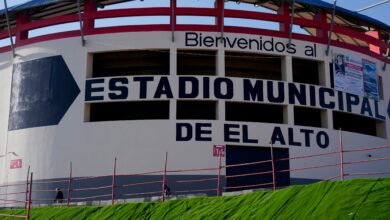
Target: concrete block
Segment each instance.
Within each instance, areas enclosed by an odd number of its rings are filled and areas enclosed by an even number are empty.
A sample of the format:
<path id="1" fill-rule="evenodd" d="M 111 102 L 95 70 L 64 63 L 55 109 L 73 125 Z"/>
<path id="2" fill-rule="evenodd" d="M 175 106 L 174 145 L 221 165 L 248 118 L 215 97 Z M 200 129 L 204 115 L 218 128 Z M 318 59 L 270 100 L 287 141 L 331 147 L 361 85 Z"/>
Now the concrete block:
<path id="1" fill-rule="evenodd" d="M 77 202 L 77 206 L 86 206 L 87 204 L 87 202 Z"/>
<path id="2" fill-rule="evenodd" d="M 100 206 L 101 205 L 101 201 L 99 200 L 97 201 L 92 201 L 92 206 Z"/>
<path id="3" fill-rule="evenodd" d="M 162 198 L 159 196 L 155 196 L 151 197 L 151 200 L 149 201 L 153 202 L 157 202 L 162 201 Z"/>
<path id="4" fill-rule="evenodd" d="M 243 189 L 242 194 L 246 194 L 256 192 L 254 190 L 250 189 L 248 190 L 244 190 Z"/>
<path id="5" fill-rule="evenodd" d="M 242 193 L 242 191 L 236 191 L 232 192 L 224 192 L 223 191 L 222 196 L 230 196 L 241 195 Z"/>
<path id="6" fill-rule="evenodd" d="M 146 198 L 134 198 L 130 199 L 125 199 L 125 203 L 140 203 L 145 202 Z"/>
<path id="7" fill-rule="evenodd" d="M 102 200 L 101 202 L 100 200 L 100 205 L 103 206 L 107 206 L 112 205 L 112 200 Z"/>
<path id="8" fill-rule="evenodd" d="M 115 204 L 125 204 L 125 199 L 117 199 L 116 201 L 115 199 Z"/>

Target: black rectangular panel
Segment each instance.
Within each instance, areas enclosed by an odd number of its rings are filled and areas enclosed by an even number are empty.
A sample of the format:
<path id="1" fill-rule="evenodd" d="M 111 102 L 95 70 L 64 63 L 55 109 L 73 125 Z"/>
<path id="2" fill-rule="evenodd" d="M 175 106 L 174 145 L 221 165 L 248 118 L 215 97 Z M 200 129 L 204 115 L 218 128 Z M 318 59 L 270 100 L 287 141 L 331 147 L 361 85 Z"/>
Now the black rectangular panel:
<path id="1" fill-rule="evenodd" d="M 93 72 L 92 77 L 102 77 L 125 76 L 152 75 L 169 75 L 169 50 L 135 50 L 131 51 L 109 52 L 99 53 L 93 54 Z"/>
<path id="2" fill-rule="evenodd" d="M 233 191 L 250 189 L 255 188 L 259 188 L 272 187 L 272 173 L 254 175 L 231 178 L 229 176 L 244 174 L 256 173 L 272 171 L 272 162 L 264 162 L 266 163 L 226 168 L 226 187 L 235 187 L 225 191 Z M 263 161 L 271 160 L 270 147 L 256 147 L 236 146 L 228 145 L 226 155 L 226 166 L 230 165 Z M 278 159 L 287 158 L 289 157 L 289 150 L 284 148 L 274 148 L 275 169 L 276 171 L 287 170 L 289 169 L 289 160 L 277 161 Z M 276 172 L 276 186 L 286 186 L 290 185 L 290 172 Z M 256 185 L 259 184 L 267 184 L 263 186 L 244 187 L 251 185 Z"/>
<path id="3" fill-rule="evenodd" d="M 341 130 L 346 131 L 347 131 L 376 136 L 377 136 L 376 127 L 376 120 L 374 119 L 363 116 L 335 111 L 333 111 L 333 126 L 335 130 L 343 129 Z"/>
<path id="4" fill-rule="evenodd" d="M 137 102 L 117 102 L 95 103 L 90 103 L 90 122 L 101 121 L 107 121 L 130 120 L 138 120 L 169 119 L 169 101 L 141 101 Z"/>
<path id="5" fill-rule="evenodd" d="M 216 107 L 217 105 L 216 101 L 194 101 L 180 100 L 178 101 L 177 102 L 177 119 L 181 119 L 200 120 L 215 120 L 216 118 Z"/>
<path id="6" fill-rule="evenodd" d="M 252 122 L 275 123 L 283 124 L 284 118 L 283 109 L 283 105 L 271 105 L 265 104 L 232 102 L 226 102 L 225 105 L 226 116 L 226 121 L 235 121 Z"/>

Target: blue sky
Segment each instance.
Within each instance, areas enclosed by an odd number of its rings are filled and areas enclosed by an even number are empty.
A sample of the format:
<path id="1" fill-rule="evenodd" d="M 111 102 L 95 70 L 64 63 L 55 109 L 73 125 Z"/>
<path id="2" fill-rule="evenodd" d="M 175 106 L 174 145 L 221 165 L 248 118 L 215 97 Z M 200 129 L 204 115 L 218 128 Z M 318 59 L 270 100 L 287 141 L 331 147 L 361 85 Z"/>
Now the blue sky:
<path id="1" fill-rule="evenodd" d="M 169 23 L 169 17 L 158 16 L 150 17 L 141 17 L 107 19 L 103 20 L 97 20 L 95 23 L 97 27 L 111 26 L 116 25 L 141 24 L 156 23 L 167 24 Z M 243 19 L 234 19 L 228 18 L 224 21 L 226 25 L 235 25 L 251 27 L 260 27 L 273 30 L 278 29 L 279 23 L 258 21 Z M 119 4 L 105 8 L 106 9 L 133 7 L 160 7 L 169 6 L 169 0 L 145 0 L 142 2 L 139 0 L 134 0 L 136 1 Z M 362 12 L 362 14 L 372 17 L 385 23 L 390 25 L 390 2 L 379 6 Z M 54 32 L 58 32 L 61 30 L 76 30 L 79 28 L 79 24 L 75 22 L 47 28 L 37 29 L 29 32 L 29 37 L 32 37 Z M 338 5 L 353 11 L 360 9 L 369 5 L 383 1 L 384 0 L 338 0 Z M 208 24 L 213 24 L 216 20 L 212 17 L 200 17 L 182 16 L 177 18 L 178 24 L 189 24 L 193 23 Z M 213 7 L 214 0 L 177 0 L 179 7 L 187 6 L 188 7 Z M 237 4 L 233 2 L 226 3 L 226 8 L 271 12 L 263 8 L 247 4 Z M 30 0 L 7 0 L 8 6 L 16 5 L 26 2 Z M 294 27 L 294 32 L 305 33 L 301 28 Z M 0 0 L 0 8 L 4 8 L 3 0 Z M 1 41 L 9 42 L 5 39 L 0 41 L 0 46 L 4 46 Z M 334 0 L 326 0 L 324 1 L 332 3 Z"/>

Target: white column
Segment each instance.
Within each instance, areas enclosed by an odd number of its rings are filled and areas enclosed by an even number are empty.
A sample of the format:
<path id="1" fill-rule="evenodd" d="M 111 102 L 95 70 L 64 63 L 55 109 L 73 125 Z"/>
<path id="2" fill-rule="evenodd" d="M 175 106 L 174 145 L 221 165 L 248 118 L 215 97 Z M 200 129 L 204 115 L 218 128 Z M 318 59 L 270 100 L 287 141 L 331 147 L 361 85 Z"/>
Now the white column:
<path id="1" fill-rule="evenodd" d="M 319 76 L 319 80 L 320 86 L 324 86 L 330 88 L 331 88 L 330 63 L 327 61 L 322 61 L 324 62 L 319 62 L 318 68 Z M 332 129 L 333 127 L 333 121 L 332 110 L 328 109 L 326 110 L 322 110 L 321 113 L 321 126 L 324 128 L 328 128 Z"/>
<path id="2" fill-rule="evenodd" d="M 170 76 L 177 76 L 177 48 L 174 43 L 173 43 L 170 49 Z M 176 118 L 176 110 L 177 112 L 176 105 L 176 99 L 171 99 L 170 102 L 169 117 L 171 120 L 175 120 Z"/>
<path id="3" fill-rule="evenodd" d="M 225 77 L 225 51 L 223 47 L 221 46 L 220 46 L 217 51 L 216 56 L 217 54 L 216 61 L 216 75 L 219 77 Z M 217 116 L 217 120 L 221 120 L 224 121 L 225 119 L 225 101 L 223 100 L 218 100 L 217 105 L 217 110 L 216 108 Z"/>
<path id="4" fill-rule="evenodd" d="M 319 76 L 319 82 L 321 86 L 329 87 L 330 89 L 331 85 L 330 69 L 329 67 L 330 63 L 327 61 L 322 61 L 324 62 L 319 62 L 318 68 Z"/>
<path id="5" fill-rule="evenodd" d="M 217 51 L 216 64 L 216 71 L 217 71 L 216 75 L 222 77 L 226 76 L 225 75 L 225 51 L 223 47 L 221 46 L 220 46 Z"/>
<path id="6" fill-rule="evenodd" d="M 177 48 L 173 43 L 172 45 L 174 46 L 171 46 L 170 51 L 170 75 L 172 76 L 176 76 L 177 74 Z"/>
<path id="7" fill-rule="evenodd" d="M 293 78 L 292 61 L 292 57 L 290 56 L 283 56 L 281 62 L 282 76 L 282 80 L 288 82 L 293 82 Z M 283 123 L 286 124 L 290 125 L 294 125 L 294 106 L 292 105 L 286 105 L 288 106 L 284 107 L 283 118 Z"/>
<path id="8" fill-rule="evenodd" d="M 289 82 L 293 82 L 293 78 L 292 61 L 292 57 L 290 56 L 284 56 L 281 61 L 282 69 L 282 80 L 285 81 Z"/>
<path id="9" fill-rule="evenodd" d="M 87 73 L 86 78 L 92 78 L 93 72 L 93 54 L 87 54 Z"/>

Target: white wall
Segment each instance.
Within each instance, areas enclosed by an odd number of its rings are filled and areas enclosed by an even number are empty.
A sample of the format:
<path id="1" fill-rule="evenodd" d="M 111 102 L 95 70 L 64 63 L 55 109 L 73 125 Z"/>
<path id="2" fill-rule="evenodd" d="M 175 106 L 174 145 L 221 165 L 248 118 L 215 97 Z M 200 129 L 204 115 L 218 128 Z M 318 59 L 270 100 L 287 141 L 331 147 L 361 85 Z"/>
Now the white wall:
<path id="1" fill-rule="evenodd" d="M 169 49 L 174 52 L 178 48 L 185 48 L 184 39 L 184 33 L 178 31 L 175 36 L 175 42 L 171 42 L 171 32 L 146 32 L 144 33 L 122 33 L 91 36 L 86 37 L 87 45 L 81 48 L 79 37 L 56 40 L 25 46 L 16 50 L 19 55 L 13 62 L 20 62 L 49 56 L 62 55 L 80 88 L 81 92 L 62 119 L 59 125 L 18 130 L 8 132 L 8 151 L 16 151 L 23 160 L 23 168 L 10 170 L 4 165 L 4 159 L 0 159 L 1 170 L 0 183 L 8 181 L 24 181 L 28 164 L 32 167 L 35 178 L 54 178 L 68 176 L 69 161 L 73 162 L 74 176 L 101 175 L 112 172 L 113 158 L 118 157 L 118 173 L 129 173 L 156 170 L 162 170 L 166 152 L 169 152 L 168 168 L 173 169 L 212 167 L 217 167 L 217 159 L 212 156 L 212 144 L 224 144 L 223 135 L 223 117 L 211 122 L 213 127 L 213 142 L 175 142 L 175 124 L 176 126 L 174 100 L 171 101 L 171 120 L 166 120 L 99 122 L 84 122 L 84 110 L 85 106 L 84 95 L 88 64 L 88 53 L 108 51 L 139 49 Z M 11 77 L 11 58 L 9 53 L 0 55 L 0 92 L 0 151 L 5 152 L 4 146 L 7 141 L 7 131 Z M 387 139 L 348 132 L 343 132 L 343 137 L 345 149 L 376 146 L 389 144 L 389 138 Z M 330 145 L 326 150 L 316 147 L 290 147 L 290 156 L 307 155 L 335 151 L 339 149 L 338 131 L 331 129 L 310 128 L 316 131 L 324 130 L 331 136 Z M 249 136 L 260 138 L 259 146 L 268 146 L 269 139 L 274 125 L 265 123 L 233 123 L 237 124 L 248 124 L 250 131 Z M 293 172 L 291 177 L 312 178 L 324 178 L 337 174 L 338 168 L 334 167 L 322 172 L 315 170 L 311 172 Z M 303 161 L 291 161 L 291 167 L 296 168 L 303 166 L 337 162 L 339 158 L 336 154 L 333 158 L 314 159 Z M 329 62 L 331 58 L 324 56 L 324 45 L 317 45 L 317 56 L 309 59 Z M 309 42 L 292 41 L 298 45 L 296 57 L 309 58 L 303 54 L 305 46 L 314 44 Z M 362 54 L 338 48 L 338 50 L 375 61 L 379 67 L 381 62 Z M 385 88 L 385 101 L 381 103 L 382 112 L 386 112 L 387 102 L 390 96 L 389 88 Z M 383 77 L 384 85 L 390 85 L 390 68 L 385 72 L 379 72 Z M 223 59 L 219 58 L 218 63 L 218 76 L 223 76 Z M 256 36 L 224 33 L 229 37 L 236 37 L 259 38 Z M 390 154 L 390 149 L 377 153 L 372 153 L 373 157 L 379 157 Z M 375 164 L 375 169 L 385 169 L 389 161 Z M 219 101 L 219 115 L 224 115 L 223 105 L 224 101 Z M 366 158 L 366 152 L 355 154 L 354 159 Z M 387 136 L 390 137 L 390 126 L 386 116 Z M 171 68 L 171 77 L 175 77 L 177 68 Z M 220 46 L 218 54 L 223 55 L 226 49 Z M 287 56 L 292 56 L 287 53 L 273 53 L 268 54 Z M 291 68 L 287 68 L 286 73 L 291 80 Z M 218 33 L 204 33 L 204 35 L 218 36 Z M 290 125 L 279 125 L 285 131 Z M 302 141 L 304 137 L 296 134 L 298 139 Z M 195 123 L 196 121 L 185 120 L 184 122 Z M 175 64 L 176 60 L 172 59 L 170 64 Z M 288 39 L 275 39 L 284 42 Z M 236 48 L 237 51 L 250 51 Z"/>

